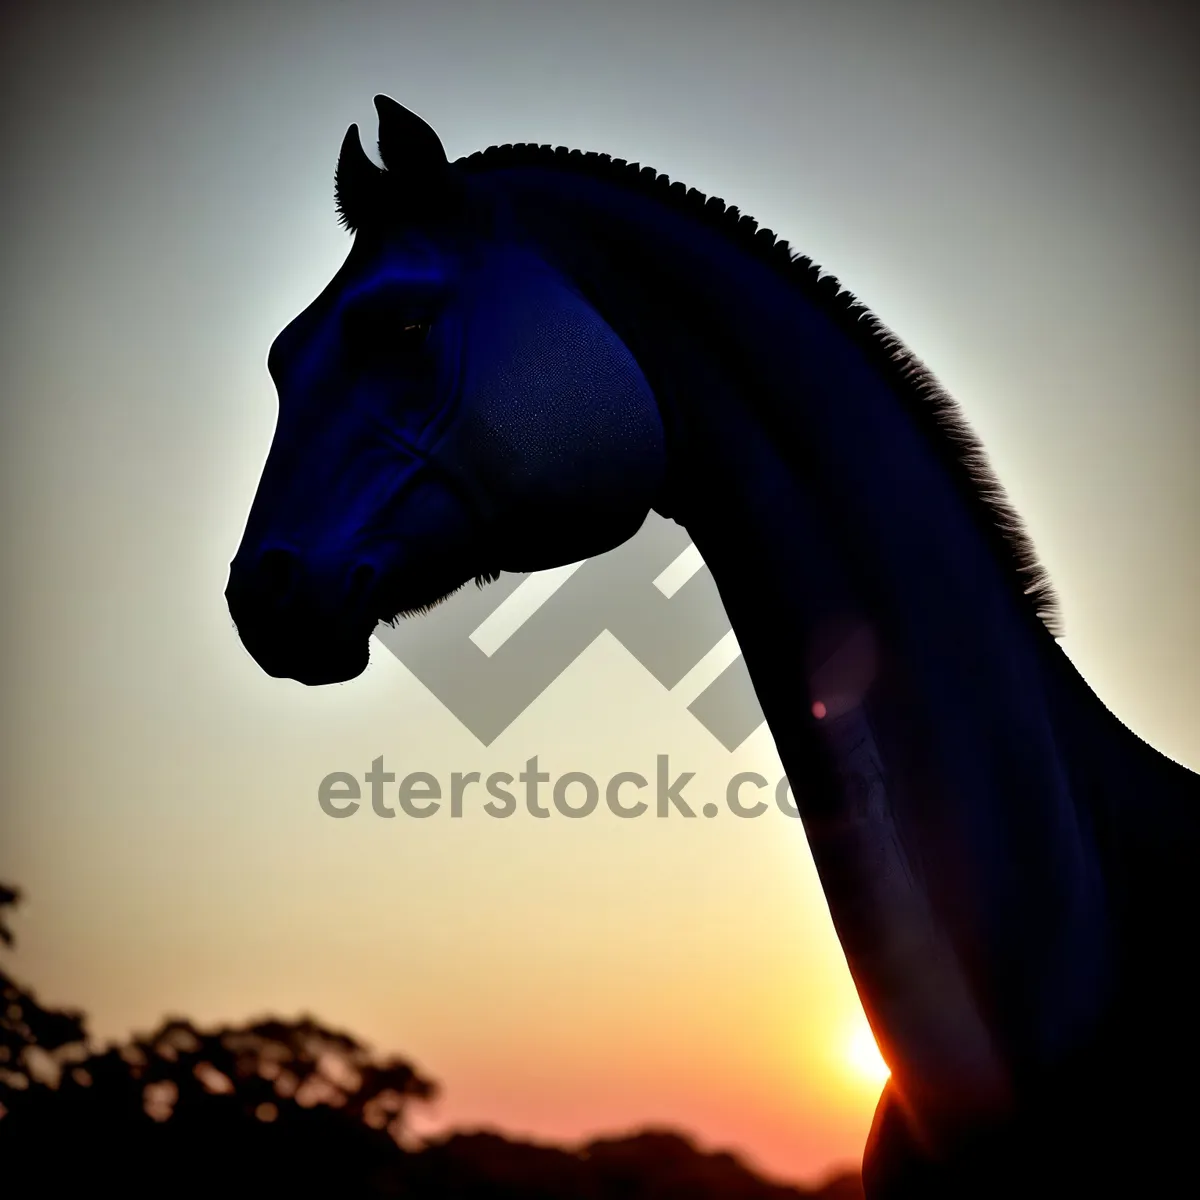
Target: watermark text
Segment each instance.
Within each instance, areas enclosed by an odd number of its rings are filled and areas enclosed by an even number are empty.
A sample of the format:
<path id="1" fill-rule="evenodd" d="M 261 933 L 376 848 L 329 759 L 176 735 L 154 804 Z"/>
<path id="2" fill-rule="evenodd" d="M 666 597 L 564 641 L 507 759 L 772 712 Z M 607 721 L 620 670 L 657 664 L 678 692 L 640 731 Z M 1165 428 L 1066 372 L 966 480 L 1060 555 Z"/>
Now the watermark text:
<path id="1" fill-rule="evenodd" d="M 380 755 L 360 778 L 348 772 L 332 772 L 322 779 L 317 790 L 318 805 L 326 815 L 336 818 L 350 817 L 367 807 L 379 818 L 390 819 L 402 815 L 419 820 L 443 813 L 454 819 L 462 818 L 469 807 L 477 807 L 491 818 L 506 819 L 521 810 L 534 818 L 547 819 L 555 815 L 570 819 L 586 818 L 601 809 L 615 817 L 629 820 L 651 813 L 657 818 L 716 818 L 722 807 L 710 799 L 696 806 L 683 794 L 695 772 L 671 772 L 668 755 L 657 755 L 653 782 L 640 772 L 624 771 L 612 775 L 603 785 L 587 772 L 569 771 L 554 778 L 539 768 L 537 755 L 530 758 L 517 776 L 500 770 L 483 778 L 480 771 L 450 773 L 448 790 L 436 775 L 421 770 L 408 773 L 398 780 L 395 772 L 386 770 Z M 773 783 L 758 772 L 744 771 L 731 776 L 723 788 L 724 807 L 733 815 L 746 820 L 775 810 L 794 819 L 800 816 L 785 775 Z"/>

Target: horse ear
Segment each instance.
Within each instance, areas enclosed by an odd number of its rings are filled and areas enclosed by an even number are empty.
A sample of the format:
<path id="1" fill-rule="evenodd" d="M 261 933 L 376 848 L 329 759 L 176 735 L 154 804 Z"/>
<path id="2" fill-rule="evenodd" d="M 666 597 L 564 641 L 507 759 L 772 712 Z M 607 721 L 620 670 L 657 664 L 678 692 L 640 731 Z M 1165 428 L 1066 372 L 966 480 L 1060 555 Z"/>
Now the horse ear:
<path id="1" fill-rule="evenodd" d="M 386 169 L 407 182 L 431 176 L 436 178 L 444 172 L 448 164 L 444 148 L 436 132 L 422 119 L 387 96 L 381 94 L 375 96 L 374 101 L 379 120 L 379 135 L 378 146 L 380 157 Z"/>
<path id="2" fill-rule="evenodd" d="M 352 232 L 362 225 L 376 204 L 383 173 L 366 155 L 361 143 L 357 125 L 351 123 L 343 140 L 335 172 L 335 201 L 340 220 Z"/>

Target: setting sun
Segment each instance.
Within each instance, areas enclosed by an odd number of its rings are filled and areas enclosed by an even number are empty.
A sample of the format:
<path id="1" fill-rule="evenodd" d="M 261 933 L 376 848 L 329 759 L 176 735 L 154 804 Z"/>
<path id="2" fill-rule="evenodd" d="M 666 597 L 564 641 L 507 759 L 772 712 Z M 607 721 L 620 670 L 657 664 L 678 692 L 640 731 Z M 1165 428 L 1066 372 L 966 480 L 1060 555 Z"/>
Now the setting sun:
<path id="1" fill-rule="evenodd" d="M 880 1053 L 869 1025 L 864 1018 L 851 1036 L 847 1049 L 847 1061 L 857 1077 L 882 1086 L 890 1076 L 890 1070 Z"/>

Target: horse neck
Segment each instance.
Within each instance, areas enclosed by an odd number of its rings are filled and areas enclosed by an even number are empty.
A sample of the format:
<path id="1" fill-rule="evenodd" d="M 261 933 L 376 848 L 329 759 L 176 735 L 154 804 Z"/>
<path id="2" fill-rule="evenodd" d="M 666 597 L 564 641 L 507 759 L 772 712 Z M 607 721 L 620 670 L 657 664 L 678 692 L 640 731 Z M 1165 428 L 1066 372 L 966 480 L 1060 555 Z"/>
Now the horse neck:
<path id="1" fill-rule="evenodd" d="M 1100 1017 L 1108 983 L 1106 904 L 1089 811 L 1078 805 L 1060 718 L 1084 694 L 1048 673 L 1048 658 L 1061 653 L 1021 602 L 927 451 L 897 411 L 871 411 L 889 398 L 805 390 L 804 408 L 841 408 L 841 422 L 803 420 L 788 439 L 731 391 L 717 403 L 712 389 L 686 413 L 696 492 L 682 505 L 685 523 L 716 580 L 786 771 L 795 788 L 815 863 L 852 973 L 902 1093 L 929 1128 L 1005 1110 L 1021 1081 L 1067 1051 Z"/>
<path id="2" fill-rule="evenodd" d="M 1009 1108 L 1014 1092 L 1086 1040 L 1103 1015 L 1111 986 L 1110 905 L 1099 865 L 1097 815 L 1079 797 L 1089 765 L 1076 751 L 1105 726 L 1107 715 L 1035 616 L 941 458 L 889 381 L 819 306 L 745 251 L 644 198 L 551 171 L 509 172 L 514 210 L 537 217 L 549 256 L 564 266 L 634 350 L 664 409 L 671 458 L 669 491 L 659 509 L 685 525 L 713 574 L 795 795 L 837 933 L 900 1097 L 931 1136 Z"/>

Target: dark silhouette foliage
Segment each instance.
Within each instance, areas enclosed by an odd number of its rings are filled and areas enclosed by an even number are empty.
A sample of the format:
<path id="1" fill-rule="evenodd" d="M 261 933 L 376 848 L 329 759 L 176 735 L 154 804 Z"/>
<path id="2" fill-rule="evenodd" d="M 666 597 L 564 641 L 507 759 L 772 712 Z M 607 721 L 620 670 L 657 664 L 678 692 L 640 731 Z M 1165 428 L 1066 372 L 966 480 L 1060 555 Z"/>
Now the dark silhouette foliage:
<path id="1" fill-rule="evenodd" d="M 310 1019 L 269 1019 L 202 1030 L 183 1017 L 167 1018 L 156 1031 L 101 1050 L 92 1050 L 83 1013 L 47 1008 L 0 970 L 0 1192 L 5 1198 L 112 1194 L 124 1197 L 279 1196 L 490 1200 L 860 1200 L 859 1178 L 847 1174 L 815 1192 L 766 1182 L 730 1154 L 708 1154 L 674 1131 L 650 1131 L 569 1148 L 516 1141 L 493 1132 L 455 1133 L 417 1145 L 405 1134 L 408 1105 L 433 1099 L 437 1086 L 401 1058 L 378 1059 L 354 1037 Z M 4 918 L 21 893 L 0 884 L 0 940 L 11 949 L 14 940 Z"/>

